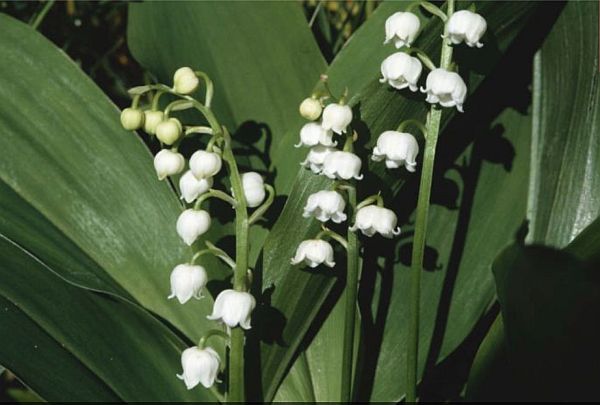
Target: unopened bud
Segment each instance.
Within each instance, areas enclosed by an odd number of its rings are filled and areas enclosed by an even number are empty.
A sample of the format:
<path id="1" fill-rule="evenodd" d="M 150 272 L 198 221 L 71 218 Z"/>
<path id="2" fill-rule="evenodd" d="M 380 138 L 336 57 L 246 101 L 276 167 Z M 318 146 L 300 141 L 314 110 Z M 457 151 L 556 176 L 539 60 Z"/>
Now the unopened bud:
<path id="1" fill-rule="evenodd" d="M 308 120 L 312 121 L 317 120 L 320 116 L 322 111 L 322 107 L 320 101 L 314 98 L 309 97 L 302 101 L 299 108 L 300 113 L 302 117 Z"/>
<path id="2" fill-rule="evenodd" d="M 178 140 L 181 135 L 182 131 L 182 126 L 179 120 L 175 118 L 170 118 L 161 122 L 156 126 L 155 130 L 157 138 L 162 142 L 167 145 L 171 145 Z"/>
<path id="3" fill-rule="evenodd" d="M 144 131 L 149 134 L 156 134 L 156 128 L 164 119 L 164 113 L 161 111 L 153 111 L 147 110 L 149 111 L 145 111 L 144 127 Z"/>
<path id="4" fill-rule="evenodd" d="M 142 110 L 135 108 L 125 108 L 122 112 L 120 118 L 122 126 L 127 130 L 136 130 L 142 127 L 144 123 L 144 113 Z"/>

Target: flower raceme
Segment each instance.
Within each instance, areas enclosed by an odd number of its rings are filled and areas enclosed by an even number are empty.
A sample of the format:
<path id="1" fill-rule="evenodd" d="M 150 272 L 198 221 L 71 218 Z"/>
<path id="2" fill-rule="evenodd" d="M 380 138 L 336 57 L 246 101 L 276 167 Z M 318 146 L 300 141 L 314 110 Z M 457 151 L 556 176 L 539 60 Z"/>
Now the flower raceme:
<path id="1" fill-rule="evenodd" d="M 221 169 L 222 165 L 222 160 L 219 154 L 202 150 L 199 150 L 192 154 L 189 162 L 190 170 L 197 179 L 203 179 L 215 176 Z"/>
<path id="2" fill-rule="evenodd" d="M 213 178 L 209 177 L 200 179 L 197 179 L 189 169 L 181 177 L 179 181 L 179 186 L 181 193 L 181 199 L 184 199 L 187 203 L 191 203 L 195 200 L 202 194 L 206 193 L 213 185 Z"/>
<path id="3" fill-rule="evenodd" d="M 487 24 L 485 19 L 480 15 L 468 10 L 461 10 L 452 14 L 447 23 L 448 35 L 448 39 L 454 44 L 458 44 L 464 41 L 469 47 L 475 47 L 480 48 L 484 45 L 480 41 L 487 29 Z"/>
<path id="4" fill-rule="evenodd" d="M 179 173 L 184 170 L 185 164 L 185 158 L 181 154 L 167 149 L 163 149 L 156 154 L 154 158 L 154 167 L 158 177 L 160 181 L 164 179 L 168 176 L 171 176 Z"/>
<path id="5" fill-rule="evenodd" d="M 331 146 L 336 146 L 337 142 L 333 141 L 332 138 L 333 134 L 331 130 L 327 130 L 323 128 L 320 124 L 313 122 L 309 122 L 302 127 L 300 131 L 300 142 L 294 147 L 307 146 L 311 147 L 316 145 Z"/>
<path id="6" fill-rule="evenodd" d="M 377 233 L 387 238 L 391 238 L 400 234 L 400 228 L 396 226 L 397 224 L 397 218 L 394 212 L 386 208 L 373 205 L 368 205 L 368 206 L 361 208 L 357 211 L 355 224 L 350 229 L 353 231 L 359 230 L 366 236 L 370 237 Z"/>
<path id="7" fill-rule="evenodd" d="M 196 346 L 183 350 L 181 357 L 181 361 L 183 372 L 177 375 L 179 379 L 183 380 L 188 390 L 191 390 L 199 384 L 201 384 L 206 388 L 212 387 L 217 379 L 220 363 L 220 358 L 216 351 L 210 347 L 202 349 Z"/>
<path id="8" fill-rule="evenodd" d="M 420 77 L 422 70 L 422 65 L 419 59 L 402 52 L 396 52 L 386 58 L 381 65 L 381 71 L 382 77 L 380 80 L 381 83 L 387 83 L 394 88 L 400 90 L 409 87 L 412 92 L 418 91 L 418 87 L 417 83 Z"/>
<path id="9" fill-rule="evenodd" d="M 393 41 L 396 48 L 400 48 L 404 46 L 410 47 L 416 38 L 420 28 L 420 20 L 416 15 L 410 12 L 397 12 L 388 17 L 385 23 L 385 39 L 384 44 L 386 44 Z"/>
<path id="10" fill-rule="evenodd" d="M 417 141 L 413 135 L 396 131 L 384 131 L 379 137 L 376 145 L 373 150 L 372 160 L 377 162 L 385 160 L 386 167 L 390 169 L 399 167 L 403 165 L 410 172 L 415 172 L 416 164 L 416 157 L 419 151 L 419 146 Z"/>
<path id="11" fill-rule="evenodd" d="M 241 175 L 242 179 L 242 184 L 244 192 L 244 196 L 248 207 L 253 208 L 257 207 L 264 201 L 266 194 L 265 188 L 264 181 L 262 177 L 259 173 L 253 172 L 248 172 Z"/>
<path id="12" fill-rule="evenodd" d="M 313 269 L 321 264 L 324 264 L 329 267 L 335 267 L 333 246 L 329 243 L 319 239 L 313 239 L 301 242 L 296 251 L 295 256 L 291 259 L 291 263 L 295 265 L 303 262 Z"/>
<path id="13" fill-rule="evenodd" d="M 426 87 L 420 90 L 427 95 L 426 101 L 432 104 L 438 103 L 444 107 L 456 107 L 458 111 L 463 112 L 463 105 L 467 92 L 467 87 L 460 75 L 456 73 L 440 68 L 438 68 L 431 71 L 427 77 L 426 82 Z"/>
<path id="14" fill-rule="evenodd" d="M 180 304 L 184 304 L 192 298 L 200 299 L 202 297 L 201 293 L 207 282 L 207 274 L 205 268 L 199 265 L 183 264 L 178 264 L 173 270 L 170 277 L 171 293 L 167 298 L 171 299 L 176 297 Z"/>
<path id="15" fill-rule="evenodd" d="M 326 130 L 331 130 L 337 134 L 341 134 L 346 132 L 348 126 L 351 122 L 353 118 L 352 110 L 348 105 L 332 103 L 324 107 L 321 126 Z"/>
<path id="16" fill-rule="evenodd" d="M 174 73 L 173 82 L 173 90 L 177 93 L 185 95 L 193 93 L 197 88 L 199 84 L 199 80 L 195 73 L 191 68 L 187 67 L 181 67 Z"/>
<path id="17" fill-rule="evenodd" d="M 330 154 L 337 150 L 331 147 L 326 147 L 321 145 L 317 145 L 309 150 L 309 152 L 305 160 L 301 164 L 302 166 L 310 169 L 314 173 L 319 175 L 322 171 L 325 158 Z"/>
<path id="18" fill-rule="evenodd" d="M 358 156 L 350 152 L 338 151 L 336 150 L 326 155 L 323 164 L 321 173 L 330 178 L 333 179 L 349 180 L 353 178 L 360 181 L 363 177 L 360 173 L 362 162 Z"/>
<path id="19" fill-rule="evenodd" d="M 255 298 L 249 293 L 240 291 L 236 291 L 232 289 L 228 289 L 220 292 L 214 303 L 212 314 L 207 317 L 210 320 L 215 320 L 223 322 L 230 328 L 236 327 L 238 325 L 242 328 L 247 330 L 251 328 L 251 314 L 256 305 Z"/>
<path id="20" fill-rule="evenodd" d="M 322 222 L 326 222 L 331 220 L 335 223 L 340 223 L 346 220 L 347 217 L 344 211 L 346 203 L 341 194 L 335 191 L 322 190 L 312 194 L 308 198 L 306 206 L 304 208 L 303 216 L 306 218 L 313 217 Z"/>
<path id="21" fill-rule="evenodd" d="M 199 236 L 207 232 L 211 224 L 211 219 L 209 214 L 205 210 L 187 209 L 179 215 L 176 225 L 177 233 L 188 246 L 191 246 Z"/>

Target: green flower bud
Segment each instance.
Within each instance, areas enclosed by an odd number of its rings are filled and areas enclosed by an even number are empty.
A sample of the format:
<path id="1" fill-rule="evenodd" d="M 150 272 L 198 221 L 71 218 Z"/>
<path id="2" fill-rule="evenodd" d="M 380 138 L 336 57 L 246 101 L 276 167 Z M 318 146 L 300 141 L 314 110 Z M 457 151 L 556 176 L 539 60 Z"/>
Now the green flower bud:
<path id="1" fill-rule="evenodd" d="M 127 108 L 122 111 L 120 118 L 122 126 L 127 130 L 136 130 L 142 127 L 144 123 L 144 114 L 142 110 L 135 108 Z"/>
<path id="2" fill-rule="evenodd" d="M 149 134 L 155 134 L 157 125 L 164 120 L 164 113 L 161 111 L 151 111 L 147 110 L 149 111 L 145 111 L 144 130 L 146 132 Z"/>
<path id="3" fill-rule="evenodd" d="M 174 83 L 173 87 L 174 91 L 180 94 L 189 94 L 195 91 L 199 84 L 199 79 L 191 68 L 187 67 L 182 67 L 177 70 L 174 75 L 173 81 Z"/>
<path id="4" fill-rule="evenodd" d="M 178 140 L 181 135 L 182 131 L 182 126 L 179 120 L 175 118 L 170 118 L 161 122 L 156 126 L 155 130 L 157 138 L 162 142 L 167 145 L 171 145 Z"/>
<path id="5" fill-rule="evenodd" d="M 300 105 L 299 109 L 301 116 L 308 120 L 312 121 L 317 120 L 320 116 L 322 111 L 322 107 L 318 99 L 312 98 L 305 98 Z"/>

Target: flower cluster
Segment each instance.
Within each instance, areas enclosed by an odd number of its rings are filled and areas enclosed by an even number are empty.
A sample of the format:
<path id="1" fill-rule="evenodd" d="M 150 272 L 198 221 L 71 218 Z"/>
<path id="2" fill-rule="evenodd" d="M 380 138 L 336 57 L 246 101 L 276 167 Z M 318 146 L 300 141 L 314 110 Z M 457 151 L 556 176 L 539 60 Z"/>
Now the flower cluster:
<path id="1" fill-rule="evenodd" d="M 455 72 L 440 68 L 436 68 L 428 57 L 419 50 L 410 50 L 406 52 L 396 52 L 387 57 L 381 64 L 381 83 L 386 83 L 395 89 L 400 90 L 407 88 L 415 93 L 418 89 L 418 84 L 423 68 L 422 59 L 431 70 L 426 79 L 425 87 L 421 87 L 421 92 L 425 93 L 427 103 L 438 104 L 443 107 L 456 107 L 461 113 L 467 93 L 467 87 L 462 78 Z M 372 160 L 377 161 L 385 161 L 386 167 L 391 169 L 403 166 L 410 172 L 415 172 L 416 158 L 420 147 L 412 134 L 398 130 L 388 130 L 381 134 L 373 151 Z M 479 47 L 483 46 L 480 41 L 486 30 L 487 26 L 484 18 L 470 10 L 461 10 L 452 14 L 446 23 L 446 36 L 452 44 L 458 44 L 464 42 L 471 47 L 475 46 Z M 417 37 L 420 26 L 419 18 L 409 11 L 395 13 L 386 19 L 385 28 L 385 43 L 394 42 L 396 48 L 409 47 Z M 411 56 L 412 52 L 419 57 Z"/>
<path id="2" fill-rule="evenodd" d="M 273 188 L 265 184 L 262 176 L 255 172 L 239 173 L 234 160 L 224 157 L 224 150 L 228 150 L 232 156 L 231 146 L 220 125 L 205 126 L 185 126 L 176 118 L 169 116 L 173 110 L 196 107 L 209 123 L 214 120 L 209 106 L 212 93 L 212 83 L 204 73 L 195 71 L 188 67 L 182 67 L 175 72 L 172 87 L 153 85 L 131 89 L 135 97 L 131 107 L 122 111 L 121 120 L 123 127 L 129 130 L 141 129 L 158 139 L 163 147 L 154 157 L 154 166 L 159 181 L 181 173 L 178 181 L 181 198 L 186 206 L 177 219 L 176 230 L 183 243 L 194 247 L 199 238 L 208 232 L 211 226 L 211 217 L 209 212 L 200 208 L 202 203 L 209 198 L 221 199 L 237 209 L 241 206 L 246 214 L 248 208 L 258 208 L 255 213 L 263 213 L 273 200 Z M 213 254 L 235 269 L 237 264 L 226 253 L 207 241 L 207 249 L 197 251 L 189 262 L 176 265 L 170 275 L 171 292 L 168 299 L 176 298 L 180 304 L 184 304 L 193 298 L 200 299 L 208 280 L 207 270 L 195 262 L 204 254 Z M 182 354 L 181 360 L 183 371 L 178 377 L 184 381 L 187 388 L 191 389 L 200 384 L 208 388 L 216 382 L 221 364 L 219 356 L 213 348 L 204 346 L 205 337 L 198 346 L 188 348 Z M 228 330 L 239 326 L 243 329 L 251 329 L 251 314 L 256 304 L 255 298 L 248 292 L 234 289 L 227 289 L 218 294 L 211 313 L 207 318 L 225 324 Z M 211 135 L 205 149 L 194 151 L 187 164 L 184 156 L 178 152 L 178 145 L 190 134 L 200 134 Z M 215 177 L 221 173 L 224 159 L 229 166 L 231 174 L 232 191 L 230 195 L 223 191 L 214 189 Z M 137 106 L 141 93 L 155 90 L 151 108 L 144 110 Z M 200 85 L 200 77 L 206 81 L 207 93 L 203 104 L 191 97 Z M 177 96 L 178 100 L 171 103 L 163 110 L 158 110 L 159 98 L 165 93 Z M 237 176 L 237 184 L 241 184 L 242 196 L 236 196 L 233 189 L 233 176 Z M 271 195 L 267 199 L 267 190 Z"/>
<path id="3" fill-rule="evenodd" d="M 353 118 L 352 109 L 345 102 L 345 95 L 339 101 L 323 106 L 323 101 L 331 96 L 328 86 L 324 86 L 329 95 L 320 99 L 315 95 L 304 100 L 300 106 L 300 114 L 309 121 L 300 129 L 300 141 L 295 147 L 310 147 L 307 157 L 301 164 L 316 174 L 323 175 L 335 181 L 333 190 L 322 190 L 312 194 L 308 198 L 302 215 L 306 218 L 314 218 L 323 223 L 323 231 L 314 239 L 305 240 L 300 243 L 291 261 L 294 265 L 302 263 L 312 268 L 323 264 L 329 267 L 335 267 L 333 246 L 323 238 L 328 237 L 336 240 L 345 246 L 346 242 L 344 238 L 333 231 L 325 227 L 325 223 L 330 221 L 336 224 L 341 224 L 347 220 L 348 216 L 345 211 L 347 204 L 343 191 L 354 187 L 350 182 L 364 179 L 361 173 L 362 163 L 360 157 L 353 152 L 353 143 L 357 134 L 349 129 Z M 368 205 L 374 200 L 370 197 L 356 207 L 352 207 L 355 217 L 355 223 L 348 229 L 353 232 L 359 230 L 365 235 L 370 237 L 377 233 L 388 238 L 399 234 L 396 215 L 391 210 L 384 208 L 381 198 L 377 195 L 377 205 Z M 389 161 L 400 162 L 414 171 L 414 156 L 404 160 L 394 155 Z M 382 152 L 376 148 L 374 153 L 382 157 Z M 321 83 L 326 84 L 327 78 L 323 75 Z M 337 137 L 346 137 L 344 142 L 338 141 Z M 344 144 L 343 149 L 335 148 L 339 144 Z"/>
<path id="4" fill-rule="evenodd" d="M 421 87 L 421 92 L 426 93 L 426 101 L 433 104 L 439 104 L 444 107 L 455 107 L 461 112 L 467 92 L 466 84 L 457 73 L 441 68 L 435 68 L 429 59 L 420 50 L 413 50 L 418 57 L 410 56 L 410 52 L 396 52 L 385 59 L 381 65 L 382 83 L 386 82 L 391 86 L 397 89 L 403 89 L 409 87 L 411 91 L 418 91 L 417 83 L 421 75 L 422 67 L 420 59 L 424 60 L 431 70 L 427 77 L 425 87 Z M 446 37 L 453 44 L 464 42 L 471 47 L 479 47 L 484 46 L 480 41 L 487 28 L 486 20 L 480 15 L 468 10 L 454 12 L 446 22 Z M 387 18 L 385 26 L 385 43 L 393 41 L 396 48 L 409 47 L 416 38 L 420 27 L 419 19 L 414 13 L 408 12 L 398 12 Z"/>

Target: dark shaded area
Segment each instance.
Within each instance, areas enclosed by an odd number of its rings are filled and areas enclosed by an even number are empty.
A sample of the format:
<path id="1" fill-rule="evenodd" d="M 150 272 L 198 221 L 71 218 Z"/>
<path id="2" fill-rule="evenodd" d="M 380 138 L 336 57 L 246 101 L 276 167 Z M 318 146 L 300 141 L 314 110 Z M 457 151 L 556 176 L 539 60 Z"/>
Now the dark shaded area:
<path id="1" fill-rule="evenodd" d="M 39 26 L 38 31 L 69 55 L 96 84 L 121 108 L 128 106 L 131 101 L 126 89 L 148 81 L 140 67 L 130 54 L 126 44 L 127 2 L 117 1 L 88 1 L 84 2 L 70 1 L 56 1 Z M 0 12 L 10 15 L 26 23 L 33 21 L 43 8 L 45 3 L 40 1 L 5 1 L 0 3 Z"/>

